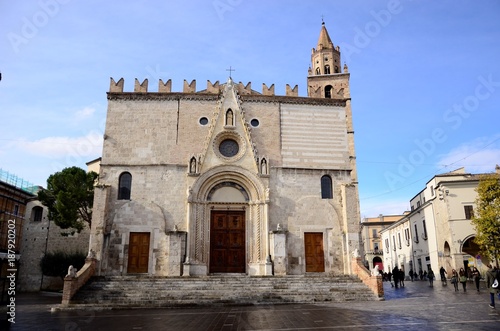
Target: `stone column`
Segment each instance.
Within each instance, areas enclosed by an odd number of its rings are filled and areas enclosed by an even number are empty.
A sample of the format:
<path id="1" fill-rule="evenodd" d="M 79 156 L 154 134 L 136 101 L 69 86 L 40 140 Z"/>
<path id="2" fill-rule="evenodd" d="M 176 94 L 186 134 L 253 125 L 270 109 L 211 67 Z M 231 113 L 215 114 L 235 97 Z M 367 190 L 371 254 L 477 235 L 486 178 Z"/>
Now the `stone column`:
<path id="1" fill-rule="evenodd" d="M 271 255 L 270 248 L 271 243 L 271 239 L 269 235 L 269 219 L 268 214 L 269 216 L 268 209 L 269 205 L 268 192 L 266 192 L 266 200 L 264 206 L 264 228 L 263 235 L 265 242 L 266 261 L 265 268 L 265 272 L 264 270 L 265 275 L 273 275 L 273 270 L 272 263 L 269 259 Z M 286 265 L 285 267 L 285 273 L 286 271 Z"/>
<path id="2" fill-rule="evenodd" d="M 191 200 L 191 193 L 188 199 L 187 218 L 186 227 L 187 225 L 186 244 L 186 259 L 183 266 L 182 276 L 191 276 L 190 264 L 191 260 L 191 241 L 190 234 L 194 233 L 192 228 L 191 230 L 192 222 L 192 216 L 193 210 L 194 208 L 193 203 Z"/>

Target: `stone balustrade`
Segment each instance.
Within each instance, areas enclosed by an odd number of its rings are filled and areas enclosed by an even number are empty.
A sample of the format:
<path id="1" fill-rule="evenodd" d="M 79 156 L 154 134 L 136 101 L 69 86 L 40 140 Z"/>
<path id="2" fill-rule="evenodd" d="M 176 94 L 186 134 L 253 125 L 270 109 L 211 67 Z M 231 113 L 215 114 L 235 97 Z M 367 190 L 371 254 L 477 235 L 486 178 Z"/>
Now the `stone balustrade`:
<path id="1" fill-rule="evenodd" d="M 371 272 L 364 266 L 360 257 L 357 257 L 352 259 L 352 267 L 353 273 L 357 275 L 361 280 L 364 284 L 368 286 L 378 298 L 383 299 L 384 297 L 383 281 L 381 275 L 376 276 L 372 276 Z"/>
<path id="2" fill-rule="evenodd" d="M 63 295 L 62 300 L 62 305 L 65 306 L 69 305 L 71 299 L 80 288 L 94 275 L 97 261 L 95 258 L 87 258 L 83 267 L 74 275 L 67 275 L 64 279 Z"/>

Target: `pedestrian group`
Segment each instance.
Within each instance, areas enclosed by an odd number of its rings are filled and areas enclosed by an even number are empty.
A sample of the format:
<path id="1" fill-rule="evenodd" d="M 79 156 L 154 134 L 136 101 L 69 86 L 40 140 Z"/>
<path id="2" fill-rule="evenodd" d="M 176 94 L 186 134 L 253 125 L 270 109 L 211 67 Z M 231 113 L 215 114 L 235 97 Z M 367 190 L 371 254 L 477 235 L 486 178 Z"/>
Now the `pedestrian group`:
<path id="1" fill-rule="evenodd" d="M 459 292 L 459 282 L 461 285 L 463 293 L 467 292 L 467 282 L 470 280 L 472 284 L 474 284 L 477 292 L 480 292 L 480 283 L 481 279 L 485 279 L 485 283 L 490 295 L 490 300 L 489 307 L 495 310 L 495 296 L 497 296 L 500 301 L 500 269 L 489 264 L 487 264 L 488 269 L 486 273 L 486 277 L 482 278 L 481 274 L 476 267 L 468 268 L 467 272 L 464 268 L 460 268 L 458 272 L 453 268 L 450 274 L 450 282 L 453 284 L 455 292 Z M 383 273 L 383 280 L 391 282 L 391 287 L 399 288 L 400 287 L 404 287 L 405 274 L 404 269 L 395 266 L 392 270 L 387 273 Z M 429 267 L 428 271 L 423 271 L 421 268 L 417 274 L 411 267 L 408 275 L 411 281 L 415 280 L 429 280 L 429 287 L 433 287 L 433 284 L 435 276 L 434 271 Z M 447 285 L 447 273 L 444 267 L 440 267 L 439 271 L 441 282 L 443 286 Z"/>

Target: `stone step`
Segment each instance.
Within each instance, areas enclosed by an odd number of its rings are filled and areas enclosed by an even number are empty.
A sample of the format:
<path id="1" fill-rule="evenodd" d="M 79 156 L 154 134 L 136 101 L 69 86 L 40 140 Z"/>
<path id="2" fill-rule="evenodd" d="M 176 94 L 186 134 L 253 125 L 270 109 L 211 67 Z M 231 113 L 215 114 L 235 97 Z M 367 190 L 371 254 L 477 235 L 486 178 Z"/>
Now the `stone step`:
<path id="1" fill-rule="evenodd" d="M 153 277 L 140 275 L 131 276 L 94 277 L 78 292 L 72 300 L 73 304 L 98 305 L 106 307 L 141 307 L 145 306 L 160 307 L 186 306 L 216 304 L 236 305 L 241 304 L 290 303 L 322 302 L 367 301 L 377 300 L 377 298 L 357 277 L 345 276 L 330 277 L 326 276 L 289 276 L 269 277 L 231 276 L 196 277 Z"/>

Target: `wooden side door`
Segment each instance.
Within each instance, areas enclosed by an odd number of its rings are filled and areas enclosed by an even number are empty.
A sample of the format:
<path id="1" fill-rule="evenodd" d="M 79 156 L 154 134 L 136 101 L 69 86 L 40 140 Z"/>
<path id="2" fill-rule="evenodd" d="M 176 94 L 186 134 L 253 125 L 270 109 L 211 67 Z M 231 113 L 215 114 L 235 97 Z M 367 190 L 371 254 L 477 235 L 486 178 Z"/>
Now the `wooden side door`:
<path id="1" fill-rule="evenodd" d="M 244 273 L 246 264 L 245 261 L 245 211 L 212 211 L 211 217 L 210 238 L 210 258 L 209 273 Z"/>
<path id="2" fill-rule="evenodd" d="M 129 244 L 128 267 L 128 273 L 148 273 L 149 252 L 150 238 L 150 233 L 144 233 L 130 232 Z"/>
<path id="3" fill-rule="evenodd" d="M 323 233 L 304 233 L 305 249 L 306 272 L 325 272 L 324 260 L 323 239 Z"/>

